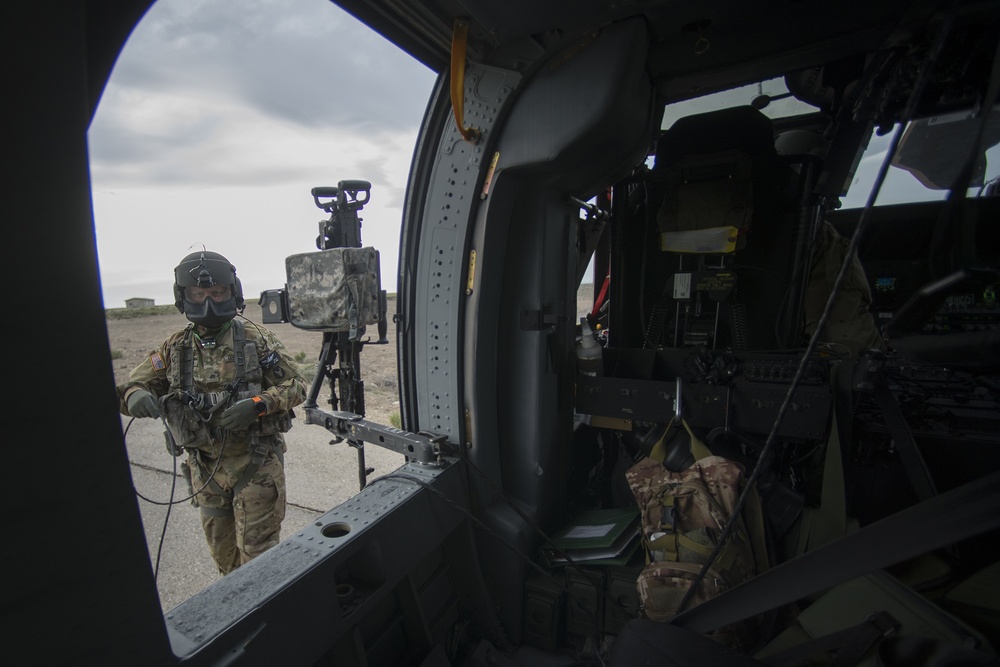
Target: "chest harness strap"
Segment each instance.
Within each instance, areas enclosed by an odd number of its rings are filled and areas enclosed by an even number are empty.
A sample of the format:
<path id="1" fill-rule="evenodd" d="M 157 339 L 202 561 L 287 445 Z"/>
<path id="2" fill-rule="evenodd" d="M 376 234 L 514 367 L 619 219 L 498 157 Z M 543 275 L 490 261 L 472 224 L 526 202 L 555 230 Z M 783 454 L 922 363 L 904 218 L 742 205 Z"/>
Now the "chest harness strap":
<path id="1" fill-rule="evenodd" d="M 248 434 L 248 448 L 252 455 L 251 460 L 231 490 L 223 489 L 209 473 L 208 468 L 203 462 L 201 450 L 194 450 L 193 457 L 212 491 L 231 502 L 249 483 L 259 468 L 273 451 L 280 461 L 283 458 L 279 449 L 273 446 L 272 438 L 262 438 L 257 424 L 252 424 Z M 239 400 L 260 392 L 259 363 L 255 344 L 247 342 L 245 328 L 242 321 L 232 319 L 233 344 L 235 375 L 230 391 Z M 182 378 L 182 385 L 186 382 L 192 383 L 184 389 L 193 388 L 193 345 L 186 345 L 184 352 Z M 202 514 L 210 516 L 231 516 L 231 510 L 201 507 Z"/>

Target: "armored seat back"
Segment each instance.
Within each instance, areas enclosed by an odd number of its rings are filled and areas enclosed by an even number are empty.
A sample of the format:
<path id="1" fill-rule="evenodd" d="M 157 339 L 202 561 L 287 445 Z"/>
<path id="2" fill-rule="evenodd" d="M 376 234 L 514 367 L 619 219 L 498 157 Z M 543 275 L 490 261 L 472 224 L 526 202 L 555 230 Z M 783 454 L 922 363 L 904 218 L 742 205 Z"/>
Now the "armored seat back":
<path id="1" fill-rule="evenodd" d="M 798 207 L 792 170 L 783 164 L 775 150 L 773 123 L 755 108 L 743 106 L 686 117 L 677 120 L 659 139 L 650 179 L 654 198 L 650 211 L 655 210 L 665 274 L 662 292 L 650 311 L 661 321 L 650 320 L 648 333 L 659 338 L 658 343 L 670 347 L 706 346 L 742 350 L 778 349 L 788 345 L 776 326 L 787 304 Z"/>

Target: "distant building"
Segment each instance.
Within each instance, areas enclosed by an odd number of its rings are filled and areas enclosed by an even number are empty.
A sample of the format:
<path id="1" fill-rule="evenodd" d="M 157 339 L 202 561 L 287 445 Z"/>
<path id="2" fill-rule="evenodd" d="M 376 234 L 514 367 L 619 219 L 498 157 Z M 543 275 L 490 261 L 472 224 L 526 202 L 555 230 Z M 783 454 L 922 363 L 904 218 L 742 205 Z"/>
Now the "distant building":
<path id="1" fill-rule="evenodd" d="M 151 308 L 155 306 L 154 299 L 146 298 L 131 298 L 125 300 L 126 308 Z"/>

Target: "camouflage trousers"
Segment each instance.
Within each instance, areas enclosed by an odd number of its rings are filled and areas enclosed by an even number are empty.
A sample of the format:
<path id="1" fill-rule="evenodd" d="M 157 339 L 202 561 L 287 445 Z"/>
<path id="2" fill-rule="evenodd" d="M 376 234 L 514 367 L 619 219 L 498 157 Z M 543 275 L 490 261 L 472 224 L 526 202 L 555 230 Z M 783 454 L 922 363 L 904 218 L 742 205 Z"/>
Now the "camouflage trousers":
<path id="1" fill-rule="evenodd" d="M 200 509 L 203 528 L 210 552 L 221 574 L 227 574 L 279 543 L 281 526 L 286 510 L 286 495 L 283 463 L 272 451 L 237 495 L 233 496 L 231 492 L 243 476 L 251 460 L 251 454 L 226 455 L 220 461 L 201 453 L 199 463 L 194 454 L 188 454 L 193 490 L 201 489 L 194 500 Z M 214 469 L 211 483 L 208 476 Z"/>

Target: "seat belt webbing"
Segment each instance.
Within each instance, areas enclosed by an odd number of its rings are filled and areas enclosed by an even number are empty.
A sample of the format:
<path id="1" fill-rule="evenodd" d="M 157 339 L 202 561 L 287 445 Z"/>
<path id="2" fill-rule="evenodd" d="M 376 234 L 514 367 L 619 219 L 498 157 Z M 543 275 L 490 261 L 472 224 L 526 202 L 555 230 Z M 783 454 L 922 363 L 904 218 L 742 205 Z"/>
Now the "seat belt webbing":
<path id="1" fill-rule="evenodd" d="M 898 403 L 889 388 L 884 377 L 877 379 L 875 390 L 875 396 L 882 411 L 889 432 L 892 437 L 910 482 L 919 499 L 926 500 L 937 494 L 933 479 L 923 459 Z"/>
<path id="2" fill-rule="evenodd" d="M 824 590 L 842 582 L 1000 527 L 1000 470 L 896 513 L 837 540 L 770 569 L 743 583 L 676 616 L 670 623 L 702 633 L 745 619 Z"/>

